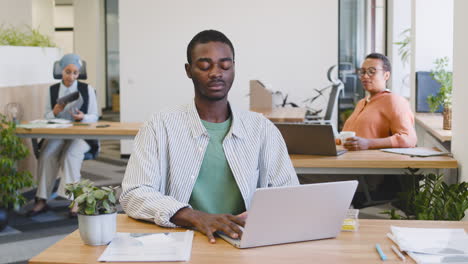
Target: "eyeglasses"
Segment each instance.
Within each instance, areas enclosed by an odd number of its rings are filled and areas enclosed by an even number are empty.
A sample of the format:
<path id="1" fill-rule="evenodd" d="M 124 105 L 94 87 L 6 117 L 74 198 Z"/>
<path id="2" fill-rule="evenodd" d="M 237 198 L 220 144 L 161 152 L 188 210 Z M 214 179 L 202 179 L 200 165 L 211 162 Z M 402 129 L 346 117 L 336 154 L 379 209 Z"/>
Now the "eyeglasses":
<path id="1" fill-rule="evenodd" d="M 378 70 L 385 70 L 381 68 L 379 68 L 370 67 L 366 69 L 362 68 L 357 69 L 356 71 L 359 76 L 359 77 L 363 77 L 366 74 L 370 77 L 374 76 Z"/>

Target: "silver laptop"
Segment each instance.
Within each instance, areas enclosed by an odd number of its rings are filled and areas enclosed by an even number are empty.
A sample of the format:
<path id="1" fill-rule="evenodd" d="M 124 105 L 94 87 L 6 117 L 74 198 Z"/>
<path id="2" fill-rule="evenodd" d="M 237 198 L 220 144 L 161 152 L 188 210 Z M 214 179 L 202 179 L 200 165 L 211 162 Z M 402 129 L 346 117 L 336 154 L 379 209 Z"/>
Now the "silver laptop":
<path id="1" fill-rule="evenodd" d="M 335 139 L 332 126 L 331 125 L 309 124 L 299 124 L 275 123 L 275 124 L 281 133 L 286 143 L 289 154 L 321 155 L 330 156 L 337 156 L 346 152 L 346 150 L 339 150 L 336 148 Z"/>
<path id="2" fill-rule="evenodd" d="M 239 248 L 246 248 L 311 240 L 330 238 L 336 237 L 340 231 L 344 219 L 358 185 L 358 181 L 343 181 L 284 187 L 278 187 L 257 189 L 253 198 L 241 239 L 233 239 L 222 233 L 217 233 L 221 238 Z"/>

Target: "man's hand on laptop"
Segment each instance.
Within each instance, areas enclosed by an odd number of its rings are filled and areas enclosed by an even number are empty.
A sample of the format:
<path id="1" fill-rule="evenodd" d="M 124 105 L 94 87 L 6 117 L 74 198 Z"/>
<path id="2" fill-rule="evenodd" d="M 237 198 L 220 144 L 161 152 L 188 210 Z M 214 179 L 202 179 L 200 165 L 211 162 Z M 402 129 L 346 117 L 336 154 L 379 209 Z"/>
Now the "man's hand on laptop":
<path id="1" fill-rule="evenodd" d="M 215 243 L 214 232 L 220 231 L 235 239 L 242 237 L 242 231 L 238 226 L 245 226 L 245 220 L 247 216 L 247 212 L 245 212 L 236 216 L 228 214 L 209 214 L 204 212 L 198 211 L 187 207 L 180 210 L 172 217 L 170 221 L 175 224 L 181 226 L 190 227 L 194 227 L 199 231 L 207 236 L 210 243 Z"/>

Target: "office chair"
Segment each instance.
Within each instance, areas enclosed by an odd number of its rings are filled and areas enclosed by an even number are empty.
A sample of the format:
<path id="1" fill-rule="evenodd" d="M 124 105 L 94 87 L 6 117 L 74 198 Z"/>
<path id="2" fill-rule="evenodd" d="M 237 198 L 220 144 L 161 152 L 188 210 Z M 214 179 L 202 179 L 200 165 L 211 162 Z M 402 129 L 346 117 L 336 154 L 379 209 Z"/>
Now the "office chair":
<path id="1" fill-rule="evenodd" d="M 338 103 L 338 99 L 340 95 L 344 88 L 344 84 L 338 79 L 333 78 L 332 72 L 336 68 L 336 64 L 335 66 L 330 67 L 327 72 L 327 76 L 328 80 L 332 83 L 325 114 L 322 116 L 314 115 L 312 114 L 306 115 L 306 123 L 313 124 L 332 124 L 332 116 L 336 107 Z M 334 129 L 334 132 L 336 132 L 336 125 L 332 125 Z"/>
<path id="2" fill-rule="evenodd" d="M 55 61 L 53 68 L 53 75 L 54 79 L 58 79 L 61 80 L 62 78 L 62 70 L 60 65 L 60 61 Z M 34 137 L 32 141 L 35 156 L 38 160 L 40 154 L 40 150 L 44 142 L 44 139 L 42 139 L 38 142 Z M 82 64 L 79 75 L 77 79 L 80 80 L 86 80 L 87 78 L 86 63 L 84 60 L 81 60 Z M 85 153 L 84 160 L 91 160 L 96 159 L 97 155 L 98 154 L 94 155 L 91 151 Z"/>

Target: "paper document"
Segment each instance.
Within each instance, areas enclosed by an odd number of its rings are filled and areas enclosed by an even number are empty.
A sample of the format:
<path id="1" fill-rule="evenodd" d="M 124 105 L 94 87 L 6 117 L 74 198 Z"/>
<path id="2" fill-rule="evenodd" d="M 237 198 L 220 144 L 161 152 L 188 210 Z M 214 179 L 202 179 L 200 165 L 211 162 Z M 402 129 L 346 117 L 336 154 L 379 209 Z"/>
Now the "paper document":
<path id="1" fill-rule="evenodd" d="M 412 228 L 391 226 L 392 236 L 392 240 L 399 246 L 402 251 L 406 251 L 417 263 L 442 263 L 447 262 L 464 263 L 468 263 L 468 237 L 464 229 L 434 228 Z"/>
<path id="2" fill-rule="evenodd" d="M 35 120 L 31 121 L 27 124 L 20 124 L 16 126 L 19 128 L 31 129 L 36 128 L 63 128 L 72 126 L 72 124 L 70 120 L 65 119 L 61 119 L 55 118 L 57 119 L 43 120 Z"/>
<path id="3" fill-rule="evenodd" d="M 449 152 L 445 152 L 437 151 L 432 149 L 420 147 L 415 147 L 417 148 L 393 148 L 381 149 L 381 151 L 399 154 L 407 155 L 412 156 L 423 157 L 436 156 L 451 155 L 451 153 Z"/>
<path id="4" fill-rule="evenodd" d="M 189 230 L 185 232 L 153 233 L 117 233 L 115 237 L 97 261 L 121 262 L 150 261 L 188 261 L 190 258 L 194 232 Z"/>

